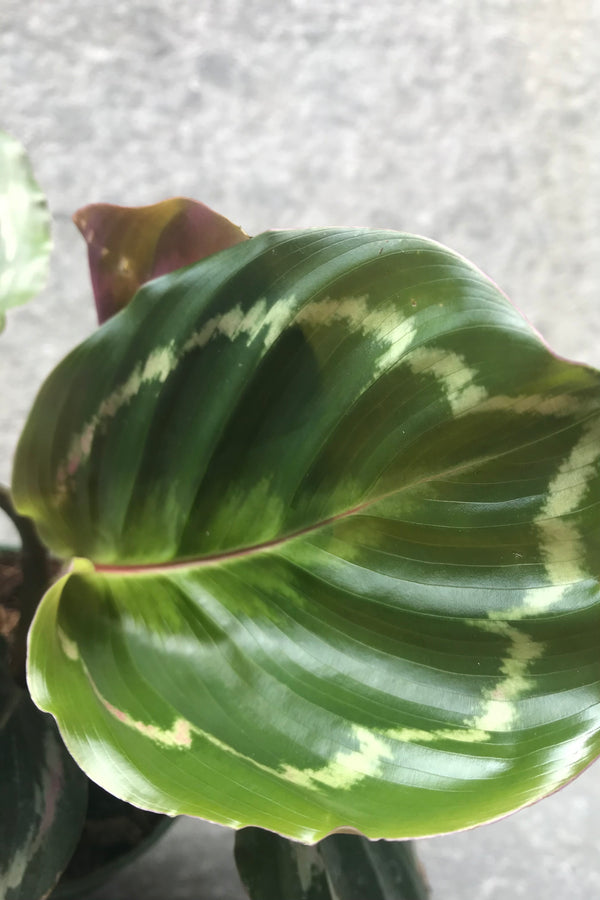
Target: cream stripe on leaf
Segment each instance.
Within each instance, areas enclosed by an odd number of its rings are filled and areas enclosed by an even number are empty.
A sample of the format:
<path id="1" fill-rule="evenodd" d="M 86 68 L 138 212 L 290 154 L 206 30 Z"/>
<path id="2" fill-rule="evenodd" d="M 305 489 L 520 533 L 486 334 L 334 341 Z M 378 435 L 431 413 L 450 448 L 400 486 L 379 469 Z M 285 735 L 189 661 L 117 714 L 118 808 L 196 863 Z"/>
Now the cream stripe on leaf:
<path id="1" fill-rule="evenodd" d="M 573 777 L 600 752 L 600 683 L 598 594 L 600 375 L 554 357 L 493 284 L 461 258 L 425 239 L 353 228 L 264 234 L 146 286 L 132 303 L 63 361 L 43 388 L 18 448 L 14 480 L 15 499 L 57 553 L 81 558 L 44 599 L 32 628 L 29 681 L 36 702 L 56 716 L 69 749 L 89 775 L 119 796 L 151 809 L 196 815 L 236 827 L 254 825 L 309 843 L 337 830 L 353 829 L 373 838 L 403 838 L 452 831 L 496 818 L 538 799 Z"/>

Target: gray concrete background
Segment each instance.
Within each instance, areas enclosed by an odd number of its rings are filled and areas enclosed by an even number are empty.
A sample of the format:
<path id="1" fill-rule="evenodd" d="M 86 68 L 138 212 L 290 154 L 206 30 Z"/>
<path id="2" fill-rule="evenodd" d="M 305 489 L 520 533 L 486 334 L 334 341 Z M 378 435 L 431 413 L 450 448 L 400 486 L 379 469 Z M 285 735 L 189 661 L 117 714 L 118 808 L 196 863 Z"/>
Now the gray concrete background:
<path id="1" fill-rule="evenodd" d="M 0 125 L 26 143 L 53 210 L 56 248 L 49 288 L 34 303 L 11 314 L 0 344 L 0 481 L 8 480 L 14 443 L 37 386 L 56 361 L 95 326 L 83 246 L 68 217 L 77 207 L 96 200 L 138 205 L 182 193 L 202 200 L 255 233 L 270 227 L 333 224 L 381 226 L 427 234 L 462 252 L 493 276 L 561 354 L 600 365 L 598 286 L 600 282 L 600 55 L 598 51 L 600 4 L 597 0 L 440 0 L 432 4 L 410 0 L 205 0 L 104 2 L 0 0 Z M 600 896 L 600 863 L 596 850 L 600 777 L 595 767 L 562 793 L 503 822 L 467 834 L 421 842 L 436 898 L 494 900 L 546 895 L 582 900 Z M 228 861 L 230 833 L 183 820 L 148 861 L 127 872 L 93 900 L 242 898 Z"/>

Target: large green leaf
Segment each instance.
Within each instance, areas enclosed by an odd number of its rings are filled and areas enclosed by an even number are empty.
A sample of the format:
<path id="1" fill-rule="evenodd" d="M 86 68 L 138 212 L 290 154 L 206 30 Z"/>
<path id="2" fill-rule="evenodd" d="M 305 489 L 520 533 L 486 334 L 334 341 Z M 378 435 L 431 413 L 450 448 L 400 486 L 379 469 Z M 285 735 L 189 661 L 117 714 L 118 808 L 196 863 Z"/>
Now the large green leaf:
<path id="1" fill-rule="evenodd" d="M 31 701 L 26 692 L 16 687 L 8 675 L 6 664 L 0 660 L 0 899 L 5 900 L 37 900 L 48 895 L 68 861 L 79 839 L 86 807 L 87 779 L 66 751 L 51 717 L 41 712 Z M 0 652 L 4 657 L 4 647 L 0 644 Z"/>
<path id="2" fill-rule="evenodd" d="M 193 814 L 234 826 L 257 825 L 309 842 L 349 825 L 370 837 L 398 838 L 444 832 L 491 820 L 554 791 L 600 753 L 599 553 L 600 374 L 554 357 L 495 286 L 464 259 L 427 240 L 393 233 L 338 229 L 266 234 L 145 286 L 128 307 L 72 353 L 43 386 L 18 448 L 14 477 L 15 500 L 58 554 L 78 557 L 70 573 L 52 587 L 39 608 L 30 639 L 29 682 L 36 703 L 56 716 L 69 749 L 92 778 L 123 799 L 161 811 Z"/>
<path id="3" fill-rule="evenodd" d="M 50 250 L 50 220 L 45 200 L 33 176 L 31 168 L 22 146 L 6 133 L 0 131 L 0 332 L 4 327 L 6 310 L 25 302 L 42 289 L 46 280 Z"/>
<path id="4" fill-rule="evenodd" d="M 252 900 L 367 900 L 428 900 L 429 890 L 411 842 L 370 841 L 357 835 L 333 835 L 310 847 L 258 828 L 246 828 L 236 832 L 235 857 L 240 876 Z"/>

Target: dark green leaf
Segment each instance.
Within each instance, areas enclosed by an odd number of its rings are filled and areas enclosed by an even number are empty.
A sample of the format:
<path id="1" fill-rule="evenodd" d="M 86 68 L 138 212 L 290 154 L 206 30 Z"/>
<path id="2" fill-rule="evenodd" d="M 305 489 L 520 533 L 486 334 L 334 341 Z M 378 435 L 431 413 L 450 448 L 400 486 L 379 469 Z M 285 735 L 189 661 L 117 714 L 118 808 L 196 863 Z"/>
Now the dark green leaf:
<path id="1" fill-rule="evenodd" d="M 312 846 L 307 846 L 257 828 L 244 828 L 236 834 L 235 857 L 240 876 L 252 900 L 367 900 L 427 900 L 429 893 L 426 882 L 411 842 L 370 841 L 357 835 L 333 835 Z"/>
<path id="2" fill-rule="evenodd" d="M 249 239 L 241 229 L 203 204 L 184 198 L 173 198 L 150 206 L 130 208 L 106 204 L 91 204 L 79 210 L 72 218 L 88 244 L 89 263 L 99 322 L 105 321 L 129 303 L 140 286 L 152 279 L 200 260 L 209 255 Z"/>
<path id="3" fill-rule="evenodd" d="M 0 332 L 4 328 L 6 311 L 25 302 L 41 290 L 46 281 L 51 244 L 50 239 L 50 219 L 45 200 L 33 176 L 31 168 L 21 144 L 5 133 L 0 131 Z"/>
<path id="4" fill-rule="evenodd" d="M 28 678 L 35 701 L 56 715 L 69 749 L 94 780 L 126 800 L 161 811 L 193 814 L 234 826 L 256 825 L 310 842 L 349 826 L 373 838 L 405 838 L 459 829 L 497 818 L 557 789 L 600 753 L 599 550 L 600 374 L 554 357 L 496 287 L 464 259 L 424 239 L 386 232 L 317 230 L 266 234 L 145 286 L 128 307 L 65 359 L 43 387 L 19 445 L 14 476 L 15 500 L 58 554 L 82 557 L 46 596 L 33 623 Z"/>
<path id="5" fill-rule="evenodd" d="M 0 694 L 0 897 L 4 900 L 38 900 L 48 894 L 69 860 L 80 835 L 86 806 L 87 779 L 66 751 L 52 718 L 35 707 L 26 692 L 17 688 L 9 677 L 5 665 L 2 670 Z"/>
<path id="6" fill-rule="evenodd" d="M 52 895 L 52 900 L 80 900 L 110 880 L 124 867 L 128 866 L 140 856 L 146 854 L 171 826 L 175 820 L 165 816 L 156 815 L 132 806 L 107 793 L 92 781 L 88 783 L 88 801 L 85 824 L 78 844 L 69 863 Z"/>

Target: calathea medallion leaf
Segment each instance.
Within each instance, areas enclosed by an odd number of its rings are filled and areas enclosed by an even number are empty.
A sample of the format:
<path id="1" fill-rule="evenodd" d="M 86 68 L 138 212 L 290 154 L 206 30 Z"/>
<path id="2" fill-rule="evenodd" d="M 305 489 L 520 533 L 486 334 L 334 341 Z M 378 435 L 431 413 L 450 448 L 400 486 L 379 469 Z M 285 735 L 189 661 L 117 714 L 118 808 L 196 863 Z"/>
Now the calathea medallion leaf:
<path id="1" fill-rule="evenodd" d="M 25 691 L 16 686 L 8 674 L 4 642 L 0 639 L 0 895 L 3 900 L 38 900 L 48 895 L 68 862 L 80 836 L 85 814 L 87 794 L 87 779 L 68 754 L 58 733 L 52 717 L 41 712 L 33 703 Z"/>
<path id="2" fill-rule="evenodd" d="M 472 265 L 436 243 L 406 235 L 350 228 L 267 233 L 145 286 L 126 308 L 65 359 L 42 388 L 20 442 L 14 473 L 15 501 L 57 553 L 76 557 L 71 572 L 51 588 L 40 606 L 30 637 L 29 684 L 36 703 L 56 716 L 68 748 L 94 780 L 130 802 L 168 813 L 188 813 L 233 826 L 257 825 L 309 843 L 348 826 L 372 838 L 404 838 L 464 828 L 502 816 L 560 787 L 600 753 L 599 552 L 600 374 L 554 357 L 500 291 Z"/>
<path id="3" fill-rule="evenodd" d="M 426 900 L 431 895 L 411 841 L 370 841 L 358 835 L 343 834 L 331 835 L 312 847 L 257 828 L 245 828 L 237 832 L 235 843 L 235 858 L 240 877 L 252 900 L 372 900 Z"/>

